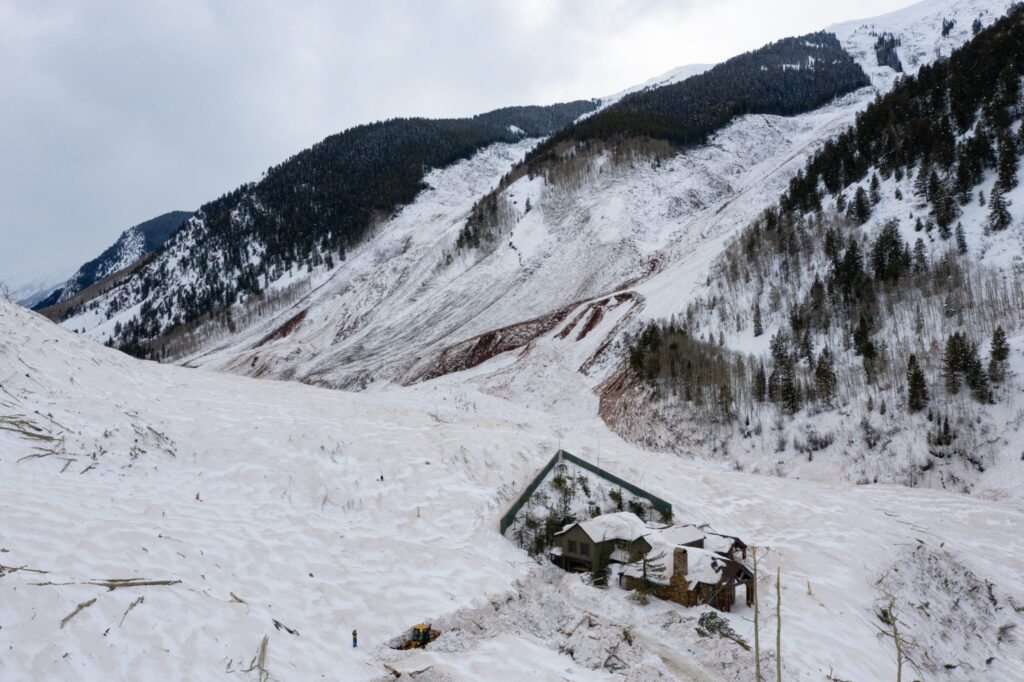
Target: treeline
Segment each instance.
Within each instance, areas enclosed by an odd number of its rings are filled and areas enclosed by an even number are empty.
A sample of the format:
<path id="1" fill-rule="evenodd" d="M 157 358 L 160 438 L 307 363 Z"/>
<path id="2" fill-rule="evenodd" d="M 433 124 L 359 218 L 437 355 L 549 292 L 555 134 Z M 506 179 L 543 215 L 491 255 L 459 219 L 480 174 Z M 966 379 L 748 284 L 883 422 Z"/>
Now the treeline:
<path id="1" fill-rule="evenodd" d="M 606 109 L 584 119 L 554 135 L 530 154 L 527 159 L 532 165 L 551 159 L 561 143 L 640 136 L 666 140 L 681 146 L 701 144 L 737 116 L 760 113 L 790 116 L 815 109 L 837 97 L 870 83 L 862 68 L 842 48 L 834 33 L 818 32 L 798 37 L 787 38 L 730 59 L 702 73 L 680 82 L 631 94 Z"/>
<path id="2" fill-rule="evenodd" d="M 296 267 L 331 267 L 376 224 L 410 201 L 425 187 L 423 179 L 428 171 L 466 159 L 487 145 L 549 135 L 596 106 L 594 101 L 579 101 L 543 107 L 511 107 L 464 119 L 396 119 L 360 126 L 332 136 L 269 170 L 259 182 L 246 184 L 200 208 L 190 226 L 161 248 L 151 266 L 126 283 L 131 296 L 113 298 L 106 310 L 107 316 L 143 301 L 137 315 L 125 323 L 111 343 L 138 356 L 156 357 L 150 341 L 178 326 L 213 316 L 240 300 L 259 295 L 265 287 Z"/>

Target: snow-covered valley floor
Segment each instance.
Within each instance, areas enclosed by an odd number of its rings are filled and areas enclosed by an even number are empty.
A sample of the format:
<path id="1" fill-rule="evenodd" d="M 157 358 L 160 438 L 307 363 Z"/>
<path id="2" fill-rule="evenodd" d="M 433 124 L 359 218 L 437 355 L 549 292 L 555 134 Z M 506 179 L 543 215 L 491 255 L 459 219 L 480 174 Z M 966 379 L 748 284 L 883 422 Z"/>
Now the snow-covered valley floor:
<path id="1" fill-rule="evenodd" d="M 497 533 L 498 518 L 521 488 L 559 445 L 613 470 L 674 503 L 676 520 L 705 522 L 767 549 L 763 575 L 782 569 L 782 654 L 786 679 L 893 679 L 896 654 L 875 628 L 883 588 L 891 590 L 919 649 L 925 679 L 1021 679 L 1024 562 L 1019 551 L 1024 512 L 1014 506 L 936 491 L 880 486 L 845 487 L 744 474 L 626 445 L 592 417 L 572 421 L 446 380 L 378 393 L 353 394 L 139 362 L 60 330 L 42 318 L 0 302 L 0 666 L 1 679 L 260 679 L 260 668 L 249 669 L 267 635 L 263 668 L 276 680 L 367 679 L 426 668 L 435 679 L 750 679 L 754 658 L 732 641 L 695 635 L 700 610 L 657 601 L 638 607 L 617 590 L 601 591 L 539 565 Z M 423 618 L 447 631 L 424 652 L 392 652 L 386 642 Z M 766 666 L 773 666 L 775 584 L 761 580 L 762 650 Z M 740 637 L 752 642 L 751 609 L 725 615 Z M 615 646 L 628 666 L 613 675 L 598 654 Z M 95 582 L 129 578 L 180 583 L 110 588 Z M 359 631 L 359 648 L 350 646 L 353 628 Z"/>

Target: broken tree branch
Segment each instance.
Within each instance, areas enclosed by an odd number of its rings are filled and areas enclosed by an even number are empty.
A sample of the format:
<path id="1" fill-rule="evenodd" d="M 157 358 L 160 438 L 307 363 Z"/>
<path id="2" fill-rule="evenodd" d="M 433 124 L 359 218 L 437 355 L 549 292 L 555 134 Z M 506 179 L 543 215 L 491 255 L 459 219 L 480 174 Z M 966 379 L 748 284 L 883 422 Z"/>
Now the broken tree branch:
<path id="1" fill-rule="evenodd" d="M 61 620 L 60 626 L 61 630 L 66 624 L 71 619 L 81 611 L 96 602 L 97 598 L 93 598 L 85 602 L 79 603 L 75 609 Z"/>
<path id="2" fill-rule="evenodd" d="M 123 614 L 121 619 L 119 623 L 119 628 L 123 623 L 125 618 L 131 610 L 144 601 L 144 596 L 140 596 L 132 602 L 127 608 Z"/>
<path id="3" fill-rule="evenodd" d="M 264 635 L 259 649 L 257 654 L 252 661 L 249 668 L 242 672 L 258 671 L 258 678 L 259 682 L 268 682 L 270 675 L 265 666 L 266 652 L 269 638 L 268 635 Z"/>

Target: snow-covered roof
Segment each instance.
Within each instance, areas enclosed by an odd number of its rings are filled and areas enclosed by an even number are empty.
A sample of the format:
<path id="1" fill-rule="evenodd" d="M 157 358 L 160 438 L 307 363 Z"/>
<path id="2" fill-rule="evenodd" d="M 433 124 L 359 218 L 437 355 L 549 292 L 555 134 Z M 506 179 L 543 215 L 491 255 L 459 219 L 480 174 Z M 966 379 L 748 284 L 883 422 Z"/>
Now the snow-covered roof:
<path id="1" fill-rule="evenodd" d="M 695 547 L 677 547 L 686 554 L 686 575 L 687 589 L 692 590 L 699 583 L 714 585 L 722 580 L 722 572 L 729 559 L 715 552 Z M 651 575 L 649 566 L 648 579 L 658 583 L 667 584 L 674 573 L 674 563 L 676 546 L 655 535 L 646 538 L 653 548 L 647 556 L 649 561 L 664 566 L 658 575 Z M 629 577 L 640 578 L 642 571 L 642 561 L 637 561 L 625 566 L 622 572 Z"/>
<path id="2" fill-rule="evenodd" d="M 578 525 L 595 543 L 610 540 L 619 540 L 632 541 L 652 532 L 640 518 L 631 512 L 616 512 L 595 517 L 589 520 L 570 525 L 555 535 L 563 534 L 574 525 Z"/>
<path id="3" fill-rule="evenodd" d="M 674 573 L 675 550 L 678 548 L 687 554 L 686 577 L 688 588 L 692 590 L 697 583 L 714 584 L 720 582 L 725 565 L 732 560 L 729 553 L 733 546 L 735 538 L 705 531 L 693 524 L 654 528 L 645 524 L 646 532 L 644 538 L 652 548 L 647 556 L 649 561 L 657 558 L 657 563 L 664 567 L 661 579 L 654 578 L 655 582 L 668 583 L 669 579 Z M 637 561 L 624 567 L 622 572 L 629 577 L 639 577 L 642 570 L 642 562 Z M 703 539 L 703 548 L 686 545 Z"/>
<path id="4" fill-rule="evenodd" d="M 717 584 L 721 579 L 721 574 L 727 559 L 714 551 L 693 547 L 687 547 L 683 549 L 687 556 L 687 566 L 686 577 L 688 589 L 692 590 L 698 583 L 711 584 Z"/>
<path id="5" fill-rule="evenodd" d="M 700 540 L 705 539 L 706 535 L 704 531 L 693 525 L 687 525 L 683 526 L 671 526 L 660 531 L 660 535 L 668 541 L 677 545 L 685 545 Z"/>
<path id="6" fill-rule="evenodd" d="M 725 554 L 729 554 L 735 542 L 735 538 L 714 533 L 706 533 L 704 539 L 704 548 L 713 551 Z"/>

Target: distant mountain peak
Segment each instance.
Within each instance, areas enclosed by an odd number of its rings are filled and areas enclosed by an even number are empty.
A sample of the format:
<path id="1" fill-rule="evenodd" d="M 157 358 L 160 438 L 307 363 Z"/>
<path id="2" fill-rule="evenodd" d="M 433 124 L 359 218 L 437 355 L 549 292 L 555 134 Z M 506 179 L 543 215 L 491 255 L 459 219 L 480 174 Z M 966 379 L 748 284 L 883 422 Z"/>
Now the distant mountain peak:
<path id="1" fill-rule="evenodd" d="M 106 277 L 127 267 L 163 244 L 192 214 L 187 211 L 171 211 L 131 227 L 124 231 L 115 242 L 96 258 L 85 263 L 66 281 L 54 289 L 41 300 L 35 301 L 31 307 L 35 310 L 40 310 L 68 300 L 90 286 Z"/>

